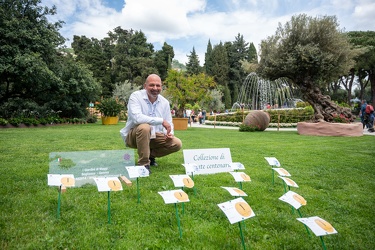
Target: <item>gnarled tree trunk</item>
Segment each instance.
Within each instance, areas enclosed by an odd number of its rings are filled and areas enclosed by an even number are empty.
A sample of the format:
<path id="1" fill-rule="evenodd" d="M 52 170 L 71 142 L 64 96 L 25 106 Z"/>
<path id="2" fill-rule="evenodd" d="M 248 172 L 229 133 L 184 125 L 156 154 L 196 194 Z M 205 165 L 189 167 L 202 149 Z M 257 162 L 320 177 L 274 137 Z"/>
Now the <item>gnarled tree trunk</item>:
<path id="1" fill-rule="evenodd" d="M 317 122 L 323 121 L 330 122 L 334 122 L 334 117 L 340 117 L 348 122 L 354 122 L 355 116 L 351 112 L 350 108 L 341 107 L 331 100 L 330 96 L 322 94 L 320 89 L 312 84 L 304 84 L 300 85 L 303 95 L 303 99 L 311 104 L 315 112 L 314 117 L 314 121 Z"/>

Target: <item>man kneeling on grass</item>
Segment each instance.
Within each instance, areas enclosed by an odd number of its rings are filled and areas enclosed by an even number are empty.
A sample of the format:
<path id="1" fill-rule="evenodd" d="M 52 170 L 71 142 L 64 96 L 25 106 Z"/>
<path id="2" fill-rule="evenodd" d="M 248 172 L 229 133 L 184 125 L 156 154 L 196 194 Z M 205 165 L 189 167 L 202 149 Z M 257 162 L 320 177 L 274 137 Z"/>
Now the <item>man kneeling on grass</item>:
<path id="1" fill-rule="evenodd" d="M 160 95 L 162 88 L 161 78 L 155 74 L 151 74 L 147 78 L 144 84 L 144 89 L 136 91 L 131 94 L 128 103 L 128 119 L 124 128 L 120 130 L 120 132 L 125 142 L 126 146 L 133 148 L 137 148 L 138 154 L 138 165 L 144 165 L 149 171 L 151 174 L 150 166 L 157 166 L 155 159 L 156 157 L 160 157 L 179 151 L 182 146 L 181 140 L 174 136 L 174 132 L 169 101 Z"/>

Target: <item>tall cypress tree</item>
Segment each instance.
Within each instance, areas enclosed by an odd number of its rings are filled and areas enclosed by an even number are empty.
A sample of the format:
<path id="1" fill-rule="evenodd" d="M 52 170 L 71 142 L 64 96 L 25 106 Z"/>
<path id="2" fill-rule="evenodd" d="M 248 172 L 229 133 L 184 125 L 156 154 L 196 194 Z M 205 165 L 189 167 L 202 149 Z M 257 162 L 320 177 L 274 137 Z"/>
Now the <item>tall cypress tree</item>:
<path id="1" fill-rule="evenodd" d="M 186 65 L 186 73 L 189 75 L 197 75 L 202 72 L 202 71 L 199 60 L 198 55 L 197 56 L 194 46 L 193 49 L 190 55 L 188 55 L 188 61 Z"/>
<path id="2" fill-rule="evenodd" d="M 207 45 L 207 49 L 205 54 L 205 58 L 204 69 L 206 74 L 210 76 L 213 76 L 212 70 L 213 64 L 212 57 L 211 59 L 212 50 L 212 46 L 210 40 L 209 40 Z"/>
<path id="3" fill-rule="evenodd" d="M 248 60 L 249 52 L 248 43 L 244 40 L 243 35 L 238 34 L 235 39 L 232 43 L 226 43 L 228 53 L 230 68 L 229 77 L 230 81 L 228 86 L 231 93 L 232 101 L 237 101 L 238 97 L 239 90 L 246 76 L 246 74 L 242 67 L 241 61 Z"/>

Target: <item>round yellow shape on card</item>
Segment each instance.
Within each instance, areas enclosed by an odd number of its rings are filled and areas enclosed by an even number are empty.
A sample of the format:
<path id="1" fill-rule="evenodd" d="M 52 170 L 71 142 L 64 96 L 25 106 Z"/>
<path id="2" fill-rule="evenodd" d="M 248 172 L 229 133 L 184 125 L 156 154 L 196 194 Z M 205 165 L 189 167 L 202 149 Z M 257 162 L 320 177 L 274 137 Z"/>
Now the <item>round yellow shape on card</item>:
<path id="1" fill-rule="evenodd" d="M 285 169 L 281 168 L 280 171 L 283 175 L 289 175 L 289 174 Z"/>
<path id="2" fill-rule="evenodd" d="M 188 196 L 185 192 L 181 191 L 178 191 L 174 193 L 175 198 L 180 201 L 183 202 L 188 200 Z"/>
<path id="3" fill-rule="evenodd" d="M 296 184 L 294 181 L 288 178 L 285 178 L 285 179 L 290 185 L 295 186 Z"/>
<path id="4" fill-rule="evenodd" d="M 250 178 L 247 174 L 243 173 L 240 175 L 242 177 L 244 181 L 250 181 Z"/>
<path id="5" fill-rule="evenodd" d="M 247 217 L 251 215 L 252 211 L 249 205 L 245 202 L 238 202 L 235 204 L 235 208 L 237 212 L 241 215 L 245 217 Z"/>
<path id="6" fill-rule="evenodd" d="M 305 199 L 301 196 L 297 194 L 295 194 L 294 193 L 293 198 L 302 205 L 306 205 L 307 203 Z"/>
<path id="7" fill-rule="evenodd" d="M 118 180 L 109 180 L 108 183 L 109 188 L 113 191 L 118 191 L 120 190 L 122 186 L 121 187 L 121 182 Z"/>
<path id="8" fill-rule="evenodd" d="M 70 187 L 75 185 L 75 179 L 70 177 L 63 177 L 61 180 L 61 184 L 67 187 Z"/>
<path id="9" fill-rule="evenodd" d="M 241 195 L 242 195 L 246 194 L 241 190 L 237 188 L 233 188 L 233 190 L 237 193 Z"/>
<path id="10" fill-rule="evenodd" d="M 331 224 L 325 221 L 326 220 L 319 219 L 315 219 L 315 223 L 324 230 L 331 233 L 332 232 L 334 232 L 334 229 Z"/>
<path id="11" fill-rule="evenodd" d="M 189 177 L 188 178 L 184 178 L 183 181 L 184 186 L 188 188 L 192 188 L 194 185 L 194 184 L 193 180 Z"/>

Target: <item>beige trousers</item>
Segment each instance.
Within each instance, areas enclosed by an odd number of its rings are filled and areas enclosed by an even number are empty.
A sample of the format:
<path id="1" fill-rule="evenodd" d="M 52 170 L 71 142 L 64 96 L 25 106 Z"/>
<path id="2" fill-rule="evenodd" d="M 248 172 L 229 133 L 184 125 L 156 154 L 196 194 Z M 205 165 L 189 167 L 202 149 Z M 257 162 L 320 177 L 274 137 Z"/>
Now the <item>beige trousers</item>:
<path id="1" fill-rule="evenodd" d="M 151 126 L 148 124 L 140 124 L 129 131 L 129 132 L 126 138 L 126 145 L 131 148 L 137 148 L 138 154 L 138 165 L 150 165 L 149 157 L 161 157 L 178 151 L 182 148 L 182 143 L 180 139 L 175 137 L 167 140 L 163 133 L 156 133 L 156 138 L 151 139 Z"/>

